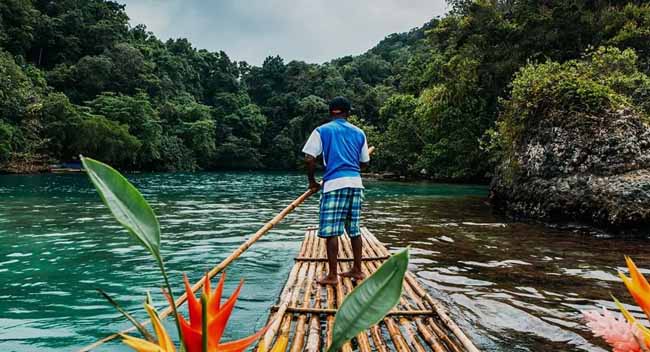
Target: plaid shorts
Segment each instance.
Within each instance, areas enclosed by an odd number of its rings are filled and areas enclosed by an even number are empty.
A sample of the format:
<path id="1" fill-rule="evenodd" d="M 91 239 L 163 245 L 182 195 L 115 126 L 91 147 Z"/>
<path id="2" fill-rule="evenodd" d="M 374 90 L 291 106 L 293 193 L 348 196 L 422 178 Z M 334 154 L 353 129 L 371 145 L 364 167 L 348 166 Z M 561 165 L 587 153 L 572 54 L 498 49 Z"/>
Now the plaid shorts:
<path id="1" fill-rule="evenodd" d="M 322 194 L 320 201 L 320 210 L 319 237 L 323 238 L 342 235 L 345 231 L 351 237 L 355 237 L 360 235 L 360 220 L 363 189 L 359 188 L 343 188 Z"/>

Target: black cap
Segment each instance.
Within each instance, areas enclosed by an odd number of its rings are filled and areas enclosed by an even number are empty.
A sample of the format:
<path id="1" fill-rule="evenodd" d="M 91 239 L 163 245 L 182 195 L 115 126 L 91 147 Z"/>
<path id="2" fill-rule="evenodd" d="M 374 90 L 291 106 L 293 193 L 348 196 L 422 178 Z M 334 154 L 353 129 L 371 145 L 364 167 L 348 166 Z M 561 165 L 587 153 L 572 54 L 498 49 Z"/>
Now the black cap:
<path id="1" fill-rule="evenodd" d="M 347 114 L 349 113 L 351 109 L 351 105 L 349 101 L 345 98 L 341 96 L 337 96 L 330 101 L 329 105 L 329 109 L 330 115 L 336 115 Z"/>

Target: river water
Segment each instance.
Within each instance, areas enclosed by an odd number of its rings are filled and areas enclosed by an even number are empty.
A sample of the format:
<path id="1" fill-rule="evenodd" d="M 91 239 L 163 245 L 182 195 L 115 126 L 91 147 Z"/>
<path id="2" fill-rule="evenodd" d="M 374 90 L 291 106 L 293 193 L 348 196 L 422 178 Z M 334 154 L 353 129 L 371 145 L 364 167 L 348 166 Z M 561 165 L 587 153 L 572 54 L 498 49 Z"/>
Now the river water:
<path id="1" fill-rule="evenodd" d="M 612 307 L 610 293 L 631 302 L 615 273 L 624 266 L 623 254 L 632 255 L 641 267 L 650 267 L 650 247 L 645 240 L 627 240 L 582 235 L 571 231 L 551 229 L 542 225 L 513 222 L 493 213 L 484 198 L 488 190 L 483 186 L 416 184 L 368 181 L 363 223 L 393 251 L 411 245 L 411 268 L 429 291 L 441 300 L 480 348 L 486 351 L 604 351 L 602 342 L 591 337 L 580 322 L 579 310 L 601 306 Z M 0 351 L 70 351 L 129 325 L 94 290 L 99 287 L 113 295 L 126 308 L 144 319 L 142 300 L 148 290 L 160 307 L 163 303 L 158 272 L 148 255 L 113 220 L 84 175 L 34 175 L 26 176 L 0 176 Z M 299 194 L 306 184 L 303 175 L 280 173 L 197 173 L 193 174 L 138 174 L 128 176 L 153 206 L 160 219 L 163 233 L 162 250 L 172 280 L 180 290 L 181 274 L 185 271 L 193 282 L 222 259 Z M 238 338 L 252 333 L 262 326 L 283 285 L 306 227 L 317 224 L 317 197 L 297 209 L 231 266 L 225 292 L 232 291 L 241 277 L 247 280 L 224 338 Z M 110 343 L 98 351 L 128 351 L 119 343 Z M 170 321 L 167 330 L 174 331 Z"/>

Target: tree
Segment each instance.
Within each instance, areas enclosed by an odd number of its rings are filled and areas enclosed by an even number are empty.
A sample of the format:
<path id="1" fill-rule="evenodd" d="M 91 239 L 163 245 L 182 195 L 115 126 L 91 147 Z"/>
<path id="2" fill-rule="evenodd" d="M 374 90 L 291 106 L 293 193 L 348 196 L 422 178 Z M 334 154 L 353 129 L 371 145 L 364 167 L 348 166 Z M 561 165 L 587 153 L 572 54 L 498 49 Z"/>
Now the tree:
<path id="1" fill-rule="evenodd" d="M 140 142 L 141 146 L 138 150 L 138 154 L 137 161 L 143 165 L 152 165 L 156 160 L 160 158 L 160 147 L 162 135 L 162 128 L 158 113 L 152 106 L 146 94 L 141 92 L 133 97 L 119 94 L 109 93 L 102 94 L 92 101 L 88 103 L 94 114 L 100 115 L 111 121 L 126 127 L 129 133 L 137 138 Z M 108 124 L 96 120 L 93 127 L 97 128 L 109 126 Z"/>
<path id="2" fill-rule="evenodd" d="M 13 126 L 7 123 L 0 121 L 0 165 L 8 161 L 13 151 L 12 142 L 15 131 Z"/>
<path id="3" fill-rule="evenodd" d="M 32 82 L 27 75 L 8 53 L 0 51 L 0 119 L 17 123 L 21 120 L 29 104 L 35 101 L 37 98 L 34 94 L 35 90 Z"/>
<path id="4" fill-rule="evenodd" d="M 0 3 L 0 46 L 14 55 L 23 55 L 31 46 L 34 39 L 34 27 L 39 19 L 39 12 L 34 9 L 31 1 L 25 0 L 5 0 Z"/>
<path id="5" fill-rule="evenodd" d="M 135 137 L 129 133 L 127 126 L 100 116 L 86 113 L 78 126 L 78 137 L 71 143 L 70 147 L 77 155 L 81 154 L 119 166 L 126 167 L 131 163 L 136 161 L 142 143 Z"/>
<path id="6" fill-rule="evenodd" d="M 34 41 L 26 56 L 38 65 L 50 68 L 63 63 L 72 64 L 78 61 L 81 57 L 98 55 L 127 37 L 128 29 L 128 17 L 124 10 L 124 6 L 112 1 L 96 0 L 81 1 L 71 0 L 51 1 L 39 0 L 33 2 L 35 9 L 39 11 L 41 16 L 35 24 L 34 33 Z"/>
<path id="7" fill-rule="evenodd" d="M 46 147 L 50 154 L 54 157 L 61 160 L 69 160 L 78 155 L 78 150 L 71 148 L 79 138 L 85 138 L 79 135 L 84 133 L 81 127 L 85 114 L 82 113 L 83 108 L 73 105 L 63 93 L 53 93 L 45 98 L 38 112 L 39 118 L 43 125 L 42 137 L 46 142 Z"/>

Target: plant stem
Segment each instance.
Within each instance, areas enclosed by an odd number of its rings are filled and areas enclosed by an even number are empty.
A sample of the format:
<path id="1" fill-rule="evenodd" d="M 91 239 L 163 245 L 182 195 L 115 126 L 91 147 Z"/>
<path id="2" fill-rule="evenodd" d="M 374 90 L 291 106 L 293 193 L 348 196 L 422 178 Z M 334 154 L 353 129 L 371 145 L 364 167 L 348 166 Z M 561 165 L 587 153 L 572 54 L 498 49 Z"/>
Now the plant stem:
<path id="1" fill-rule="evenodd" d="M 207 299 L 206 295 L 201 295 L 202 311 L 202 344 L 203 352 L 207 352 L 208 350 L 208 334 L 207 330 L 208 324 L 208 313 L 207 315 L 208 310 Z"/>
<path id="2" fill-rule="evenodd" d="M 170 298 L 173 312 L 177 328 L 178 335 L 181 343 L 181 348 L 185 350 L 185 345 L 180 322 L 179 318 L 176 305 L 175 300 L 171 286 L 169 283 L 167 274 L 161 257 L 157 257 L 158 264 L 164 279 L 165 285 Z"/>

